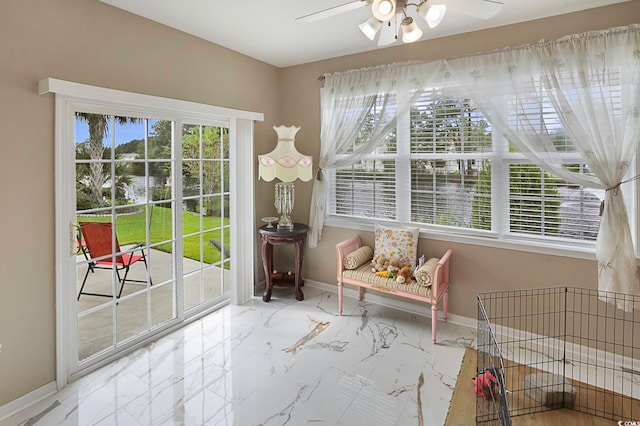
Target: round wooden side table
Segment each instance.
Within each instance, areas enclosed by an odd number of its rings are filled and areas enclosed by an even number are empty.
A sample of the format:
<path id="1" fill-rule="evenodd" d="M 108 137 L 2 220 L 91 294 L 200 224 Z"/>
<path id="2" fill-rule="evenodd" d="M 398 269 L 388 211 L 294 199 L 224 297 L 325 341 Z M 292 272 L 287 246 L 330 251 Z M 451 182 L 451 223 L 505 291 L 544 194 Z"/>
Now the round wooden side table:
<path id="1" fill-rule="evenodd" d="M 303 224 L 295 223 L 292 229 L 279 229 L 276 227 L 267 228 L 268 225 L 260 226 L 259 231 L 262 242 L 262 259 L 266 280 L 266 287 L 263 297 L 263 301 L 266 302 L 270 301 L 273 286 L 278 285 L 295 286 L 296 299 L 301 302 L 304 298 L 301 288 L 302 283 L 301 274 L 301 269 L 304 251 L 304 244 L 308 230 L 308 226 Z M 292 275 L 284 274 L 273 274 L 273 246 L 283 244 L 295 244 L 295 271 Z"/>

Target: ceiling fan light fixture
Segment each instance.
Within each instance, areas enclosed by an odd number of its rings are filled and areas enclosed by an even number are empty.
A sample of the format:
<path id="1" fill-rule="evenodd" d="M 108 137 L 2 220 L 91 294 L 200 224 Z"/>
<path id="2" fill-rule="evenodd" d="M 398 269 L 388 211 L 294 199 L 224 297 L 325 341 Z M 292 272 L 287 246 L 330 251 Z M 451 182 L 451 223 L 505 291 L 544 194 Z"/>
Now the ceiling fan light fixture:
<path id="1" fill-rule="evenodd" d="M 383 22 L 388 20 L 392 18 L 395 14 L 396 8 L 396 0 L 373 0 L 372 7 L 372 13 L 375 18 L 379 21 Z"/>
<path id="2" fill-rule="evenodd" d="M 371 40 L 374 40 L 375 36 L 380 30 L 382 26 L 382 22 L 381 22 L 374 17 L 371 17 L 365 22 L 359 25 L 359 27 L 363 34 Z"/>
<path id="3" fill-rule="evenodd" d="M 403 34 L 402 38 L 403 42 L 407 43 L 411 43 L 416 41 L 422 37 L 423 33 L 411 17 L 405 17 L 402 22 L 402 28 Z"/>
<path id="4" fill-rule="evenodd" d="M 446 5 L 442 4 L 431 4 L 430 2 L 426 2 L 419 5 L 417 9 L 418 15 L 422 17 L 427 23 L 430 28 L 435 28 L 443 19 L 445 15 L 446 11 Z"/>

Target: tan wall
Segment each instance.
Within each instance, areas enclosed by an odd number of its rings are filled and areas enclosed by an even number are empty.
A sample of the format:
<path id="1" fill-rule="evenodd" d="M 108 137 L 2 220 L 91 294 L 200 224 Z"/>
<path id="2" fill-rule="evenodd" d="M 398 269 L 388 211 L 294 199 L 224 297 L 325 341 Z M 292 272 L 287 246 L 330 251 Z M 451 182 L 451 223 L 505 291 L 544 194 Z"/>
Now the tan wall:
<path id="1" fill-rule="evenodd" d="M 264 152 L 274 140 L 271 124 L 281 121 L 278 69 L 266 64 L 93 0 L 1 0 L 0 7 L 0 196 L 2 203 L 0 218 L 0 335 L 0 406 L 55 380 L 54 155 L 54 95 L 37 95 L 38 80 L 49 77 L 123 90 L 264 113 L 265 122 L 256 125 L 256 152 Z"/>
<path id="2" fill-rule="evenodd" d="M 54 96 L 37 94 L 37 81 L 50 77 L 111 88 L 265 113 L 265 121 L 256 125 L 256 153 L 270 152 L 277 140 L 271 126 L 275 124 L 301 124 L 296 144 L 301 152 L 318 156 L 320 125 L 318 76 L 324 73 L 400 61 L 437 59 L 557 37 L 566 34 L 640 22 L 640 0 L 566 17 L 375 51 L 281 70 L 93 0 L 1 0 L 0 5 L 0 195 L 3 207 L 0 216 L 0 343 L 0 401 L 2 405 L 55 380 L 54 151 Z M 594 288 L 596 267 L 593 262 L 432 241 L 421 241 L 420 251 L 435 255 L 449 246 L 454 247 L 451 311 L 473 317 L 476 309 L 471 295 L 483 290 L 554 284 L 571 284 Z M 307 251 L 304 275 L 319 282 L 335 282 L 335 243 L 351 232 L 328 227 L 319 248 Z M 256 218 L 273 214 L 273 183 L 256 182 Z M 298 183 L 294 220 L 307 223 L 311 183 Z M 361 233 L 366 240 L 372 240 L 371 233 Z"/>
<path id="3" fill-rule="evenodd" d="M 565 35 L 626 25 L 640 22 L 640 0 L 635 0 L 613 6 L 535 21 L 384 49 L 291 67 L 283 69 L 280 77 L 284 82 L 282 95 L 284 104 L 283 115 L 291 123 L 301 125 L 305 137 L 296 142 L 298 149 L 317 158 L 319 154 L 320 112 L 319 90 L 322 84 L 317 78 L 323 74 L 377 65 L 414 60 L 434 60 L 460 56 L 558 38 Z M 479 292 L 508 289 L 565 285 L 595 289 L 597 285 L 597 263 L 593 261 L 460 244 L 421 240 L 419 250 L 429 256 L 436 256 L 448 247 L 453 248 L 451 277 L 453 282 L 449 298 L 451 312 L 472 318 L 476 316 L 475 295 Z M 356 233 L 373 246 L 373 233 L 351 231 L 339 228 L 325 228 L 323 238 L 316 249 L 306 249 L 304 275 L 309 279 L 335 284 L 336 264 L 335 244 L 345 238 Z M 310 199 L 311 183 L 296 184 L 299 203 L 296 208 L 296 219 L 308 223 L 308 212 L 301 211 L 303 195 Z"/>

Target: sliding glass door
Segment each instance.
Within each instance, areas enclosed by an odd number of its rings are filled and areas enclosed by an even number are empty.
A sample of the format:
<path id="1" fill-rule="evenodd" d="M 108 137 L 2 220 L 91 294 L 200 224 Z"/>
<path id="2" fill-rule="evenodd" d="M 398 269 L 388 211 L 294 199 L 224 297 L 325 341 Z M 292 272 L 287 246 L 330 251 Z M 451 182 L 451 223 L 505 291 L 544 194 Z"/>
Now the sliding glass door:
<path id="1" fill-rule="evenodd" d="M 39 82 L 40 94 L 55 93 L 55 113 L 56 357 L 56 384 L 59 389 L 83 374 L 153 340 L 158 334 L 169 332 L 227 303 L 244 304 L 253 294 L 255 245 L 255 223 L 253 193 L 253 169 L 239 165 L 253 164 L 254 121 L 263 121 L 263 114 L 173 99 L 121 91 L 48 78 Z"/>
<path id="2" fill-rule="evenodd" d="M 104 111 L 93 107 L 90 111 L 82 109 L 74 110 L 75 182 L 74 255 L 76 266 L 73 295 L 77 314 L 71 332 L 76 343 L 77 362 L 71 370 L 78 371 L 85 366 L 110 357 L 122 350 L 172 325 L 228 299 L 230 288 L 231 253 L 229 128 L 222 122 L 190 122 L 180 119 L 152 118 L 119 111 Z"/>
<path id="3" fill-rule="evenodd" d="M 219 126 L 188 124 L 183 124 L 181 144 L 182 162 L 182 226 L 184 310 L 192 310 L 229 292 L 230 286 L 230 199 L 229 186 L 230 180 L 229 133 L 227 128 Z"/>

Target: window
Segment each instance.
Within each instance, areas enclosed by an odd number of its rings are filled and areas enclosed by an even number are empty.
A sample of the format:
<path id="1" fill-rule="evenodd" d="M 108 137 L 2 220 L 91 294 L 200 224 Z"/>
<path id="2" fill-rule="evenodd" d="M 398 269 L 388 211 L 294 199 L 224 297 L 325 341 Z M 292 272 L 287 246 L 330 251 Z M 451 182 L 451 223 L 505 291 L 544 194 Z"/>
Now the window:
<path id="1" fill-rule="evenodd" d="M 328 220 L 382 220 L 416 224 L 425 229 L 491 238 L 564 244 L 593 246 L 599 226 L 599 208 L 605 192 L 570 183 L 533 164 L 501 135 L 494 134 L 490 123 L 476 107 L 471 99 L 447 95 L 435 88 L 424 91 L 420 97 L 412 103 L 408 117 L 397 117 L 397 128 L 376 151 L 354 165 L 333 172 L 328 211 Z M 563 153 L 564 166 L 579 173 L 592 174 L 582 161 L 549 101 L 549 107 L 532 111 L 533 106 L 508 104 L 498 113 L 505 114 L 515 123 L 522 119 L 533 120 L 551 134 L 555 146 Z M 621 103 L 621 96 L 616 96 L 614 102 Z"/>
<path id="2" fill-rule="evenodd" d="M 413 106 L 410 115 L 410 138 L 409 142 L 411 167 L 411 208 L 410 221 L 423 224 L 452 226 L 460 228 L 491 229 L 491 165 L 492 152 L 491 135 L 488 123 L 475 109 L 470 100 L 444 97 L 436 89 L 424 93 Z"/>

